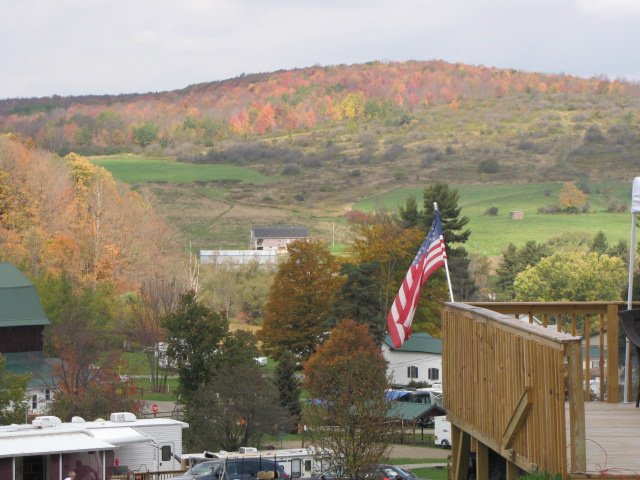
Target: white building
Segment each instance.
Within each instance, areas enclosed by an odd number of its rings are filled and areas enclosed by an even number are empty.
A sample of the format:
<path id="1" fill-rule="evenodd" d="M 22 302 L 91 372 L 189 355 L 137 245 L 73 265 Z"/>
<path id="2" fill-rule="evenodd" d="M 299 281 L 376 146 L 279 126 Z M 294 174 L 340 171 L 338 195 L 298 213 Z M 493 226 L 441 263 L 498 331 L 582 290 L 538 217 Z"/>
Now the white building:
<path id="1" fill-rule="evenodd" d="M 442 376 L 442 344 L 441 339 L 433 337 L 426 333 L 413 333 L 409 339 L 398 349 L 394 348 L 390 337 L 387 335 L 382 345 L 382 352 L 388 363 L 388 372 L 394 385 L 405 386 L 412 382 L 423 382 L 429 384 L 440 383 Z"/>

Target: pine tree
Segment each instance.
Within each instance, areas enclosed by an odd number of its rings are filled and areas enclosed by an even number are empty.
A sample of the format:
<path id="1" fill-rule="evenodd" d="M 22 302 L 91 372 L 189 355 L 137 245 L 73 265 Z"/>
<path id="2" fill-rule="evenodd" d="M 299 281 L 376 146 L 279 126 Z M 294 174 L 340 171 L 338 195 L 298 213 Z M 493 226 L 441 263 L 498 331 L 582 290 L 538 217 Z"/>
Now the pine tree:
<path id="1" fill-rule="evenodd" d="M 293 355 L 287 351 L 282 354 L 279 362 L 276 368 L 276 375 L 275 382 L 279 395 L 280 401 L 280 405 L 286 408 L 295 419 L 299 418 L 301 411 L 299 382 L 296 376 L 296 367 Z"/>
<path id="2" fill-rule="evenodd" d="M 380 282 L 378 280 L 381 268 L 380 263 L 376 261 L 360 263 L 359 265 L 345 264 L 341 267 L 341 273 L 347 277 L 337 295 L 337 299 L 334 308 L 335 316 L 338 320 L 349 319 L 368 325 L 369 331 L 379 346 L 383 342 L 386 331 L 386 327 L 382 311 L 381 298 L 382 294 Z"/>
<path id="3" fill-rule="evenodd" d="M 406 200 L 405 207 L 400 207 L 399 211 L 400 217 L 402 220 L 402 226 L 405 228 L 410 228 L 418 226 L 420 219 L 420 214 L 418 208 L 416 198 L 413 196 L 411 196 Z"/>
<path id="4" fill-rule="evenodd" d="M 469 218 L 465 216 L 460 216 L 461 209 L 458 205 L 459 199 L 459 194 L 457 190 L 444 183 L 436 183 L 424 189 L 424 208 L 420 214 L 421 224 L 426 233 L 430 230 L 434 215 L 434 202 L 436 202 L 440 213 L 444 240 L 446 244 L 449 261 L 449 267 L 453 293 L 456 300 L 472 299 L 477 289 L 469 274 L 469 267 L 470 261 L 465 247 L 451 245 L 455 243 L 464 244 L 468 239 L 471 232 L 463 229 L 469 222 Z M 438 275 L 443 275 L 439 271 Z"/>

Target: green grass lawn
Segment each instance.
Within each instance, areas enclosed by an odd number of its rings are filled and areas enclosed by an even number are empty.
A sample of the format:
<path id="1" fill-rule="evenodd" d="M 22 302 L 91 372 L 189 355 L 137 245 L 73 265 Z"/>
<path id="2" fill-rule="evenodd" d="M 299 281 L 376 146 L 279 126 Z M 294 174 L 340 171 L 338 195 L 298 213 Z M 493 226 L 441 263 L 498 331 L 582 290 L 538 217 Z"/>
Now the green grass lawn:
<path id="1" fill-rule="evenodd" d="M 131 184 L 153 182 L 184 183 L 219 181 L 240 181 L 245 183 L 262 184 L 270 182 L 270 178 L 254 170 L 248 168 L 222 164 L 200 164 L 182 163 L 167 159 L 150 158 L 134 155 L 113 155 L 115 156 L 94 157 L 90 158 L 94 164 L 99 165 L 111 172 L 114 177 L 123 182 Z"/>
<path id="2" fill-rule="evenodd" d="M 601 230 L 605 233 L 609 243 L 614 244 L 621 240 L 628 240 L 630 233 L 630 213 L 606 213 L 607 200 L 602 192 L 608 191 L 613 198 L 629 204 L 631 184 L 608 182 L 593 184 L 590 199 L 590 214 L 537 214 L 538 208 L 558 203 L 558 197 L 562 184 L 554 183 L 495 185 L 491 184 L 455 185 L 460 194 L 461 215 L 469 217 L 470 221 L 467 226 L 472 233 L 466 245 L 467 250 L 472 253 L 491 256 L 500 255 L 509 242 L 521 246 L 531 239 L 540 242 L 568 233 L 584 232 L 592 236 Z M 421 206 L 423 188 L 406 188 L 369 198 L 355 204 L 353 208 L 366 211 L 385 208 L 391 210 L 395 210 L 404 203 L 409 196 L 414 195 Z M 509 212 L 520 209 L 525 215 L 524 220 L 509 220 Z M 489 207 L 497 207 L 499 213 L 495 216 L 483 215 Z"/>
<path id="3" fill-rule="evenodd" d="M 441 468 L 427 468 L 413 469 L 412 472 L 416 474 L 419 479 L 430 480 L 446 480 L 448 477 L 448 470 L 445 466 Z"/>

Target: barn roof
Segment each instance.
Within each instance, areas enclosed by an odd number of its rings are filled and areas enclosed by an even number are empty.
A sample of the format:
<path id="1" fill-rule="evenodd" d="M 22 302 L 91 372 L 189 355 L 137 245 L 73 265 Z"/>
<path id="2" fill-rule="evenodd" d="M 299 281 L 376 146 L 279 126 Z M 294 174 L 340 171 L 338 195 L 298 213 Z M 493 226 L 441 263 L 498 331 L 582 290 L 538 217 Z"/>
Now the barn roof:
<path id="1" fill-rule="evenodd" d="M 0 327 L 30 326 L 47 325 L 50 323 L 45 314 L 41 303 L 34 286 L 24 275 L 11 264 L 7 263 L 0 263 Z"/>
<path id="2" fill-rule="evenodd" d="M 263 227 L 252 227 L 252 238 L 305 238 L 309 237 L 309 229 L 305 227 L 295 226 L 267 226 Z"/>

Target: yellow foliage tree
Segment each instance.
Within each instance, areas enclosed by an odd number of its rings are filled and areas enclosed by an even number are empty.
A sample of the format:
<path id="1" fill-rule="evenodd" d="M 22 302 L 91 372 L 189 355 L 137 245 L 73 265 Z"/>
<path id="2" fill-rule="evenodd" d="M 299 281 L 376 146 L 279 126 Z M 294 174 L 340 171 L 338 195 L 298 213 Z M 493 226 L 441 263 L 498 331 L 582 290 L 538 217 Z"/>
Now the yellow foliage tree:
<path id="1" fill-rule="evenodd" d="M 564 208 L 571 209 L 579 209 L 586 205 L 588 199 L 588 195 L 580 190 L 573 182 L 565 182 L 559 196 L 560 205 Z"/>

